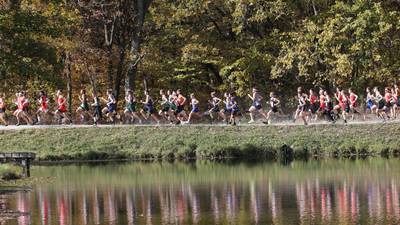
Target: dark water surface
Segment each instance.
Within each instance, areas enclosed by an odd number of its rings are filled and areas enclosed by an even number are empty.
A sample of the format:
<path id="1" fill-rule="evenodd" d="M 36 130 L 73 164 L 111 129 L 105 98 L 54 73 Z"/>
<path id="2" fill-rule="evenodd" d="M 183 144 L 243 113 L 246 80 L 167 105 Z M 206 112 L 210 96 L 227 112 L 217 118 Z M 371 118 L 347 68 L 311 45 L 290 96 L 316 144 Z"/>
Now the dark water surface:
<path id="1" fill-rule="evenodd" d="M 0 209 L 30 213 L 15 219 L 5 221 L 0 219 L 0 224 L 49 224 L 72 225 L 101 224 L 118 225 L 149 224 L 333 224 L 400 224 L 400 159 L 391 159 L 371 158 L 366 160 L 347 160 L 295 161 L 288 165 L 273 162 L 253 163 L 214 163 L 201 161 L 189 164 L 183 163 L 111 163 L 99 165 L 88 164 L 57 166 L 34 166 L 31 173 L 35 177 L 53 178 L 48 182 L 36 184 L 31 192 L 19 192 L 1 197 Z"/>

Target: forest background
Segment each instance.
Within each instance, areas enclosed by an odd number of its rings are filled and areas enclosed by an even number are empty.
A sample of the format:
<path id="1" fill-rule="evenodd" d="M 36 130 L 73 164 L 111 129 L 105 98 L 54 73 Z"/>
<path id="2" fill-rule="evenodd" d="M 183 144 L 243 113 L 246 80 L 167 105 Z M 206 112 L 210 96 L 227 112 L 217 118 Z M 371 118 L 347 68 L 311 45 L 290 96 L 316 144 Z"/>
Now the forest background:
<path id="1" fill-rule="evenodd" d="M 72 110 L 77 107 L 79 90 L 84 88 L 89 92 L 95 91 L 104 96 L 107 88 L 113 88 L 121 107 L 126 90 L 133 90 L 138 98 L 143 97 L 143 92 L 146 88 L 157 98 L 160 89 L 182 89 L 185 95 L 195 93 L 204 105 L 211 91 L 216 91 L 220 96 L 226 91 L 234 91 L 243 98 L 242 104 L 246 105 L 250 100 L 246 96 L 254 85 L 266 96 L 272 90 L 285 99 L 284 106 L 289 108 L 296 104 L 295 93 L 298 86 L 309 88 L 323 87 L 332 91 L 337 87 L 347 88 L 352 87 L 356 93 L 363 94 L 367 86 L 385 87 L 398 81 L 400 70 L 400 0 L 370 0 L 337 1 L 331 0 L 116 0 L 0 0 L 0 92 L 5 92 L 10 106 L 16 91 L 27 90 L 31 98 L 36 99 L 39 90 L 46 90 L 54 101 L 55 89 L 63 89 Z"/>

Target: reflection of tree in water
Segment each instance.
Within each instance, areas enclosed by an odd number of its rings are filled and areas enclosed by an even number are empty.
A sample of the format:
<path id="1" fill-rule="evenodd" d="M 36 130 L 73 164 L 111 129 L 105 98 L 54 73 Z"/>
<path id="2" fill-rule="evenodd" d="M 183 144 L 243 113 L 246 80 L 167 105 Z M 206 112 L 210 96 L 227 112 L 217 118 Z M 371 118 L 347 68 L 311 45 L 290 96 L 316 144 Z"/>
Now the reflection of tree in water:
<path id="1" fill-rule="evenodd" d="M 400 224 L 400 210 L 399 181 L 395 178 L 377 182 L 365 179 L 361 182 L 357 182 L 352 179 L 345 179 L 333 182 L 329 179 L 314 177 L 288 183 L 280 183 L 270 179 L 215 183 L 204 183 L 198 185 L 183 181 L 177 184 L 161 184 L 149 186 L 141 185 L 121 188 L 113 185 L 103 186 L 99 185 L 89 189 L 79 189 L 75 187 L 51 188 L 37 188 L 31 193 L 18 193 L 8 196 L 8 199 L 1 199 L 0 210 L 8 208 L 23 212 L 31 211 L 32 216 L 27 215 L 17 219 L 19 225 L 32 223 L 37 224 L 63 224 L 83 225 L 92 224 L 123 225 L 144 224 L 251 224 L 334 224 L 370 224 L 374 221 L 383 221 L 383 224 Z M 7 223 L 2 221 L 0 225 Z"/>
<path id="2" fill-rule="evenodd" d="M 8 204 L 9 206 L 9 195 L 13 194 L 18 191 L 12 190 L 1 190 L 0 193 L 0 225 L 4 225 L 8 223 L 6 222 L 10 220 L 15 220 L 21 218 L 25 218 L 29 216 L 29 213 L 24 211 L 16 211 L 9 209 Z"/>

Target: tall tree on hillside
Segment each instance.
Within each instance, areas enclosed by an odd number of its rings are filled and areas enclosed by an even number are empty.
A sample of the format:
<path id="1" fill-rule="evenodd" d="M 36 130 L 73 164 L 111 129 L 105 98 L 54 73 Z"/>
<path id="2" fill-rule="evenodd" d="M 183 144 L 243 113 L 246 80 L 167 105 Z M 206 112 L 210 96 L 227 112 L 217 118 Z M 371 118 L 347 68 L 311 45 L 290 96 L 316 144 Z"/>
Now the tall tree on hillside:
<path id="1" fill-rule="evenodd" d="M 113 88 L 117 99 L 119 98 L 124 79 L 125 81 L 125 89 L 130 89 L 134 91 L 138 64 L 143 57 L 141 53 L 141 45 L 143 40 L 142 31 L 146 15 L 149 7 L 152 1 L 150 0 L 105 0 L 92 1 L 86 4 L 81 4 L 82 12 L 85 16 L 87 26 L 92 28 L 90 32 L 93 32 L 92 39 L 96 43 L 100 42 L 106 53 L 107 57 L 107 77 L 108 87 Z M 104 37 L 99 41 L 99 37 Z"/>
<path id="2" fill-rule="evenodd" d="M 288 40 L 283 40 L 280 54 L 272 70 L 273 77 L 278 79 L 303 80 L 317 84 L 346 85 L 363 88 L 372 82 L 385 84 L 396 81 L 396 77 L 400 70 L 399 55 L 400 49 L 400 15 L 398 11 L 384 8 L 382 3 L 370 1 L 357 1 L 353 3 L 338 2 L 330 7 L 329 11 L 322 18 L 304 20 L 299 30 L 286 33 Z"/>
<path id="3" fill-rule="evenodd" d="M 131 36 L 130 41 L 129 39 L 130 45 L 129 56 L 127 66 L 128 67 L 125 82 L 125 90 L 135 90 L 135 83 L 137 71 L 138 62 L 140 61 L 142 56 L 140 52 L 141 51 L 141 47 L 143 36 L 142 38 L 142 33 L 145 17 L 152 2 L 152 0 L 133 0 L 132 2 L 131 13 L 133 14 L 132 21 L 127 21 L 134 24 L 129 31 L 129 33 Z"/>
<path id="4" fill-rule="evenodd" d="M 48 88 L 58 86 L 64 84 L 63 74 L 64 64 L 63 66 L 62 54 L 66 48 L 71 46 L 69 38 L 79 23 L 79 19 L 74 12 L 68 11 L 60 1 L 40 1 L 12 0 L 1 3 L 0 20 L 0 73 L 3 81 L 0 85 L 6 87 L 11 91 L 14 86 L 16 89 L 33 87 L 38 88 Z"/>
<path id="5" fill-rule="evenodd" d="M 236 90 L 239 95 L 245 95 L 252 86 L 256 85 L 270 88 L 273 84 L 269 82 L 269 72 L 275 56 L 278 52 L 279 43 L 278 32 L 288 30 L 292 27 L 292 10 L 287 2 L 283 0 L 249 1 L 234 0 L 230 1 L 216 0 L 179 0 L 177 1 L 159 1 L 154 3 L 151 9 L 153 13 L 163 13 L 164 17 L 152 17 L 156 27 L 164 34 L 156 37 L 158 41 L 155 45 L 159 45 L 156 52 L 164 56 L 159 58 L 162 63 L 168 64 L 172 67 L 164 77 L 170 77 L 171 83 L 176 83 L 200 90 Z"/>

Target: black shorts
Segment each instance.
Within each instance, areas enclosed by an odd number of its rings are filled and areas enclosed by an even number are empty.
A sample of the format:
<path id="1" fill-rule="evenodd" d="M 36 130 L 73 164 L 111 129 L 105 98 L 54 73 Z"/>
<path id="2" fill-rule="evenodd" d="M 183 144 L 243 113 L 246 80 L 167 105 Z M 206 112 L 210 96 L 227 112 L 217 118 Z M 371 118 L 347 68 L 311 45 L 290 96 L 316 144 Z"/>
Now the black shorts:
<path id="1" fill-rule="evenodd" d="M 240 114 L 240 110 L 239 109 L 235 109 L 231 111 L 231 115 L 235 116 L 239 116 Z"/>
<path id="2" fill-rule="evenodd" d="M 6 109 L 4 108 L 0 108 L 0 113 L 5 113 L 6 111 Z"/>
<path id="3" fill-rule="evenodd" d="M 184 106 L 182 105 L 178 105 L 177 107 L 176 114 L 178 114 L 182 112 L 183 110 L 184 112 Z"/>
<path id="4" fill-rule="evenodd" d="M 319 109 L 319 105 L 317 103 L 313 103 L 315 104 L 310 105 L 310 110 L 314 115 Z"/>
<path id="5" fill-rule="evenodd" d="M 93 117 L 97 117 L 101 118 L 102 117 L 102 113 L 101 106 L 96 106 L 95 108 L 94 106 Z"/>
<path id="6" fill-rule="evenodd" d="M 350 105 L 348 104 L 346 104 L 345 109 L 344 109 L 346 113 L 349 113 L 351 108 L 350 109 Z"/>
<path id="7" fill-rule="evenodd" d="M 309 111 L 310 107 L 310 105 L 304 105 L 302 106 L 298 106 L 298 109 L 303 112 Z"/>
<path id="8" fill-rule="evenodd" d="M 278 108 L 279 107 L 275 106 L 271 108 L 271 110 L 273 113 L 277 113 L 278 112 Z"/>
<path id="9" fill-rule="evenodd" d="M 257 110 L 261 110 L 262 109 L 262 105 L 260 104 L 253 104 L 252 106 L 256 108 Z"/>
<path id="10" fill-rule="evenodd" d="M 216 113 L 220 112 L 220 110 L 218 106 L 214 106 L 211 110 L 212 110 L 212 112 Z"/>
<path id="11" fill-rule="evenodd" d="M 153 106 L 146 106 L 146 104 L 143 108 L 143 111 L 151 115 L 156 113 L 156 112 Z"/>
<path id="12" fill-rule="evenodd" d="M 231 114 L 232 113 L 232 109 L 229 109 L 225 108 L 224 110 L 223 108 L 223 113 L 227 114 Z"/>
<path id="13" fill-rule="evenodd" d="M 165 105 L 163 106 L 161 111 L 164 112 L 168 112 L 170 109 L 169 105 Z"/>
<path id="14" fill-rule="evenodd" d="M 383 101 L 379 101 L 378 106 L 378 108 L 379 110 L 384 108 L 385 104 L 386 103 L 382 100 Z"/>

